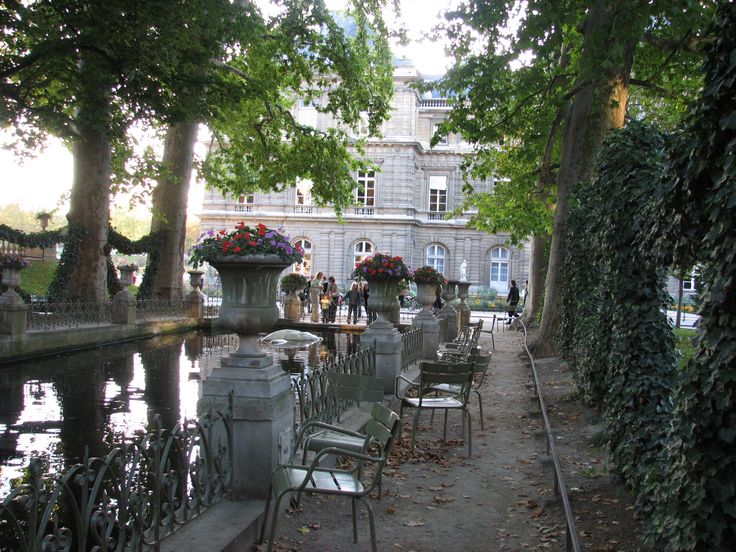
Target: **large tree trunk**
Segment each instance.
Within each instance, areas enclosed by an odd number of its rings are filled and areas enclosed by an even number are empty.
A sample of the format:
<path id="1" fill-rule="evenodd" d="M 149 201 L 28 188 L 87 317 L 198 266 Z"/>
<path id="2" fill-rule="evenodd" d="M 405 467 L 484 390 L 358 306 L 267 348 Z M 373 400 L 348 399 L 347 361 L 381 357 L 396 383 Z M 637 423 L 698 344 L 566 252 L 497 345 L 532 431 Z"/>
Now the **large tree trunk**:
<path id="1" fill-rule="evenodd" d="M 163 159 L 164 164 L 170 172 L 169 176 L 160 179 L 153 193 L 153 212 L 151 226 L 151 232 L 162 230 L 165 232 L 160 255 L 160 262 L 154 285 L 154 294 L 159 297 L 170 299 L 183 297 L 183 264 L 188 196 L 193 160 L 193 152 L 198 127 L 197 123 L 177 123 L 170 126 L 166 135 Z"/>
<path id="2" fill-rule="evenodd" d="M 74 162 L 74 173 L 69 212 L 67 218 L 70 224 L 82 226 L 86 232 L 79 249 L 79 256 L 75 263 L 64 295 L 74 301 L 88 301 L 103 302 L 108 301 L 106 255 L 104 250 L 108 239 L 110 208 L 111 147 L 109 137 L 109 88 L 104 78 L 104 69 L 97 67 L 95 62 L 83 59 L 80 65 L 83 87 L 79 100 L 79 107 L 76 120 L 78 137 L 73 146 Z"/>
<path id="3" fill-rule="evenodd" d="M 529 279 L 523 314 L 523 322 L 528 326 L 534 323 L 541 309 L 544 289 L 545 250 L 549 237 L 548 235 L 540 236 L 532 236 L 531 247 L 531 253 Z"/>
<path id="4" fill-rule="evenodd" d="M 593 80 L 574 97 L 570 113 L 565 125 L 550 252 L 547 269 L 545 298 L 541 324 L 535 347 L 535 354 L 541 357 L 554 355 L 556 351 L 556 340 L 561 314 L 561 285 L 559 274 L 562 253 L 564 246 L 569 195 L 578 183 L 590 177 L 596 150 L 609 130 L 623 126 L 628 94 L 628 85 L 636 36 L 637 15 L 620 4 L 616 9 L 606 0 L 598 0 L 591 9 L 584 28 L 585 39 L 581 63 L 583 67 L 595 67 L 614 47 L 621 48 L 624 53 L 619 64 L 615 65 L 607 76 Z"/>

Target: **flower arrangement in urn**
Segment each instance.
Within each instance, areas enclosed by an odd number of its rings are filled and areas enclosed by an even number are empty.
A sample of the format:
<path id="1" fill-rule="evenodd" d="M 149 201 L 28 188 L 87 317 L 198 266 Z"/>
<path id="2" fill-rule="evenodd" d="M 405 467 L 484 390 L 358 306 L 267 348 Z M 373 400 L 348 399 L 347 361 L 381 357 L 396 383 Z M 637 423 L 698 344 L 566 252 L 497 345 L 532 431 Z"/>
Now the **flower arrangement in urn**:
<path id="1" fill-rule="evenodd" d="M 447 282 L 443 275 L 430 266 L 422 266 L 414 271 L 414 280 L 417 284 L 421 283 L 438 284 L 443 285 Z"/>
<path id="2" fill-rule="evenodd" d="M 280 283 L 282 288 L 291 288 L 297 290 L 306 288 L 309 281 L 306 277 L 300 274 L 296 273 L 290 273 L 282 278 Z"/>
<path id="3" fill-rule="evenodd" d="M 413 274 L 411 270 L 403 261 L 402 257 L 398 256 L 393 257 L 387 254 L 376 252 L 372 257 L 368 257 L 357 263 L 351 277 L 360 280 L 386 280 L 413 279 Z"/>
<path id="4" fill-rule="evenodd" d="M 130 263 L 126 264 L 118 265 L 118 269 L 122 271 L 136 272 L 139 268 L 135 263 Z"/>
<path id="5" fill-rule="evenodd" d="M 218 232 L 211 230 L 199 236 L 200 241 L 192 247 L 189 263 L 195 268 L 202 265 L 206 262 L 212 262 L 220 258 L 230 256 L 267 255 L 275 254 L 285 261 L 292 263 L 301 262 L 303 252 L 301 248 L 290 243 L 288 237 L 259 223 L 254 227 L 247 226 L 244 222 L 240 222 L 229 232 L 223 229 Z"/>
<path id="6" fill-rule="evenodd" d="M 22 269 L 27 267 L 31 264 L 20 256 L 11 254 L 0 254 L 0 268 L 17 269 Z"/>

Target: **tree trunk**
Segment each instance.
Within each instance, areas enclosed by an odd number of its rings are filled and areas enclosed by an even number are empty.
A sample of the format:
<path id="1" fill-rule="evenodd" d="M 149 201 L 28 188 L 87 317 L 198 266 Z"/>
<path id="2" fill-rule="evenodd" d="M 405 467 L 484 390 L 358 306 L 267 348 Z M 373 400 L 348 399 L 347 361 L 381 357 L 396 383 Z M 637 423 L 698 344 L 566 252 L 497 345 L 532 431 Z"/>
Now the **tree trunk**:
<path id="1" fill-rule="evenodd" d="M 542 236 L 533 236 L 531 244 L 531 254 L 529 280 L 527 288 L 527 294 L 524 307 L 523 320 L 527 326 L 534 324 L 538 314 L 541 310 L 544 286 L 545 250 L 549 237 L 546 235 Z"/>
<path id="2" fill-rule="evenodd" d="M 154 295 L 161 298 L 172 299 L 183 297 L 183 263 L 188 197 L 193 161 L 193 151 L 198 129 L 198 123 L 175 123 L 170 126 L 166 134 L 163 161 L 170 174 L 160 179 L 153 193 L 153 212 L 151 224 L 151 232 L 164 230 L 164 238 L 160 252 L 159 265 L 154 284 Z"/>
<path id="3" fill-rule="evenodd" d="M 107 243 L 110 211 L 111 144 L 108 136 L 110 107 L 109 98 L 109 87 L 104 78 L 104 68 L 96 67 L 96 62 L 82 59 L 80 65 L 82 87 L 76 121 L 78 136 L 73 146 L 74 164 L 74 173 L 69 212 L 67 218 L 70 224 L 82 226 L 86 232 L 79 248 L 79 256 L 74 265 L 64 295 L 74 301 L 88 301 L 103 302 L 108 300 L 106 255 L 104 250 Z"/>
<path id="4" fill-rule="evenodd" d="M 556 206 L 546 280 L 546 291 L 539 333 L 534 347 L 536 356 L 543 357 L 556 355 L 556 341 L 561 313 L 561 283 L 559 279 L 559 272 L 565 237 L 569 195 L 578 183 L 590 177 L 596 150 L 609 130 L 623 127 L 628 93 L 628 83 L 637 35 L 632 32 L 637 21 L 634 12 L 618 5 L 615 12 L 610 3 L 604 0 L 597 0 L 588 15 L 584 30 L 585 38 L 581 63 L 583 67 L 594 67 L 615 47 L 622 47 L 623 54 L 619 64 L 614 66 L 607 76 L 603 75 L 584 88 L 574 97 L 570 113 L 565 125 L 556 199 Z"/>

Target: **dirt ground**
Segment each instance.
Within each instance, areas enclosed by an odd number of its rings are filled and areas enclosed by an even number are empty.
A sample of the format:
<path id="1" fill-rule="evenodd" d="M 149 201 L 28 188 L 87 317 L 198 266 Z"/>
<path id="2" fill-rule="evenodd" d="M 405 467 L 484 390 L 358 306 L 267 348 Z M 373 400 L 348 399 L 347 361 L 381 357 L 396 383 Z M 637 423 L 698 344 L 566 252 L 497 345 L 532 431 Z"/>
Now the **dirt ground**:
<path id="1" fill-rule="evenodd" d="M 450 413 L 447 448 L 442 455 L 440 446 L 442 423 L 439 417 L 431 427 L 428 414 L 421 417 L 415 452 L 409 450 L 410 424 L 404 426 L 401 439 L 384 474 L 382 499 L 371 500 L 376 518 L 378 550 L 400 552 L 565 550 L 565 525 L 561 500 L 553 494 L 553 466 L 546 454 L 546 443 L 536 399 L 532 392 L 531 373 L 523 351 L 520 331 L 495 331 L 495 350 L 487 380 L 482 390 L 485 429 L 481 429 L 477 397 L 472 395 L 473 443 L 472 457 L 467 457 L 467 447 L 460 433 L 460 413 Z M 593 423 L 596 415 L 577 398 L 569 372 L 556 358 L 537 363 L 581 541 L 584 550 L 633 552 L 649 550 L 640 543 L 638 525 L 633 515 L 632 499 L 616 477 L 609 475 L 606 450 L 600 446 L 600 429 Z M 358 519 L 359 543 L 352 543 L 350 501 L 344 498 L 306 496 L 298 510 L 286 510 L 279 516 L 276 551 L 370 551 L 367 513 L 362 509 Z M 491 334 L 482 334 L 481 345 L 491 350 Z M 253 550 L 265 550 L 264 544 Z"/>

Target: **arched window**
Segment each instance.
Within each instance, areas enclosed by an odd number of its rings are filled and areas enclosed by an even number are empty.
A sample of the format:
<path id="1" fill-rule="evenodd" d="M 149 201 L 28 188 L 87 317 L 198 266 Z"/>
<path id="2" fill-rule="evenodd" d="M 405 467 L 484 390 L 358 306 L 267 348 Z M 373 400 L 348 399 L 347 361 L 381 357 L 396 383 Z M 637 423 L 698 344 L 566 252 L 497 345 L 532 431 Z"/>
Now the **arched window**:
<path id="1" fill-rule="evenodd" d="M 294 246 L 300 246 L 303 250 L 303 259 L 301 263 L 295 263 L 293 266 L 293 271 L 303 275 L 311 275 L 312 257 L 312 243 L 305 239 L 299 239 L 294 242 Z"/>
<path id="2" fill-rule="evenodd" d="M 426 265 L 433 267 L 438 272 L 444 274 L 445 266 L 446 251 L 445 248 L 439 245 L 429 245 L 426 250 Z"/>
<path id="3" fill-rule="evenodd" d="M 490 261 L 490 286 L 500 292 L 504 293 L 508 291 L 509 287 L 509 279 L 510 251 L 506 248 L 502 247 L 498 247 L 491 250 Z"/>
<path id="4" fill-rule="evenodd" d="M 354 249 L 354 264 L 356 265 L 366 258 L 373 254 L 373 244 L 367 241 L 360 241 L 355 244 Z"/>

